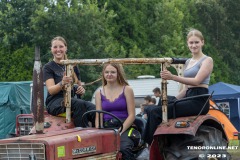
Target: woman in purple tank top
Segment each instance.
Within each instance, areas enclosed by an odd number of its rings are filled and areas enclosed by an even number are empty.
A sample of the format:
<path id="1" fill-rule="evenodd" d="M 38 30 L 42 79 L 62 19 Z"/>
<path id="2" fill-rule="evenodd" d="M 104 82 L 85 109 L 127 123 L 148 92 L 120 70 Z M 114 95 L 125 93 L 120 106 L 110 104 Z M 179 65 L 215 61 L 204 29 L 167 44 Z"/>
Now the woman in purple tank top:
<path id="1" fill-rule="evenodd" d="M 135 107 L 134 94 L 132 88 L 128 84 L 128 83 L 125 79 L 124 70 L 120 64 L 105 64 L 102 71 L 102 89 L 98 90 L 96 94 L 95 104 L 97 110 L 103 110 L 112 113 L 120 119 L 124 121 L 122 130 L 120 134 L 121 135 L 120 144 L 120 151 L 123 155 L 123 159 L 130 160 L 134 159 L 134 154 L 132 153 L 132 149 L 134 146 L 134 142 L 128 137 L 128 133 L 135 119 Z M 104 123 L 109 121 L 113 117 L 109 117 L 107 114 L 102 117 Z M 99 122 L 99 118 L 97 113 L 95 122 L 96 124 L 96 128 L 98 128 Z"/>

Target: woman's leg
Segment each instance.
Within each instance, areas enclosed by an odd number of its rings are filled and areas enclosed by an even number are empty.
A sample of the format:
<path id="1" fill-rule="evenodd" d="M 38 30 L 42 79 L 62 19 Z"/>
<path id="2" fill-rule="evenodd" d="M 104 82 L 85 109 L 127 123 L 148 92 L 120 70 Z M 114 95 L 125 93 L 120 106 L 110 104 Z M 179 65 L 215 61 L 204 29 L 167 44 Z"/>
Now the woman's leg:
<path id="1" fill-rule="evenodd" d="M 143 140 L 150 145 L 151 145 L 153 138 L 154 133 L 157 127 L 162 121 L 162 108 L 161 106 L 155 107 L 152 106 L 148 108 L 148 112 L 147 117 L 148 115 L 146 127 L 144 131 Z"/>
<path id="2" fill-rule="evenodd" d="M 200 114 L 207 114 L 207 113 L 209 109 L 209 103 L 205 104 L 207 101 L 207 99 L 208 97 L 203 98 L 203 97 L 199 98 L 196 98 L 185 101 L 184 101 L 177 103 L 176 110 L 176 117 L 181 117 L 197 115 L 199 114 L 202 109 L 202 113 Z M 208 94 L 208 89 L 206 88 L 192 88 L 187 91 L 186 97 L 190 97 L 204 94 Z"/>
<path id="3" fill-rule="evenodd" d="M 203 107 L 204 107 L 204 108 L 201 114 L 202 115 L 207 113 L 209 109 L 209 104 L 206 104 L 205 108 L 204 105 L 205 103 L 201 100 L 187 100 L 189 101 L 180 102 L 177 104 L 176 109 L 176 117 L 182 117 L 198 115 Z"/>
<path id="4" fill-rule="evenodd" d="M 85 101 L 84 101 L 80 99 L 78 99 L 72 98 L 71 103 L 72 118 L 74 119 L 74 123 L 75 127 L 84 127 L 84 126 L 82 122 L 82 118 L 83 114 L 87 111 L 85 105 Z"/>
<path id="5" fill-rule="evenodd" d="M 90 102 L 89 102 L 79 99 L 72 98 L 71 103 L 72 118 L 74 119 L 74 123 L 75 127 L 84 127 L 83 123 L 82 122 L 82 116 L 86 111 L 95 110 L 95 105 Z M 53 101 L 48 104 L 47 109 L 48 113 L 54 116 L 56 116 L 62 113 L 66 112 L 66 108 L 63 106 L 63 98 L 59 98 Z M 91 114 L 87 117 L 86 122 L 91 121 L 93 126 L 95 126 L 95 113 Z"/>
<path id="6" fill-rule="evenodd" d="M 123 133 L 122 134 L 120 140 L 120 153 L 121 151 L 123 158 L 122 156 L 123 160 L 134 160 L 135 158 L 134 159 L 134 154 L 132 152 L 132 148 L 134 147 L 134 143 L 130 138 L 129 136 L 128 138 L 128 133 L 130 129 L 127 130 Z"/>
<path id="7" fill-rule="evenodd" d="M 63 98 L 58 98 L 58 99 L 51 101 L 47 106 L 47 110 L 50 115 L 56 116 L 60 114 L 65 112 L 65 107 L 62 106 Z"/>
<path id="8" fill-rule="evenodd" d="M 72 98 L 71 103 L 71 108 L 74 121 L 75 126 L 78 127 L 85 127 L 82 121 L 82 117 L 84 113 L 88 111 L 93 110 L 95 109 L 95 105 L 90 102 L 85 101 L 81 99 Z M 88 121 L 91 121 L 93 124 L 95 121 L 95 113 L 94 113 L 90 115 L 85 120 L 86 122 L 84 123 L 88 123 Z"/>
<path id="9" fill-rule="evenodd" d="M 95 119 L 96 113 L 91 113 L 87 116 L 87 120 L 91 122 L 92 127 L 95 127 Z M 96 106 L 92 103 L 88 101 L 85 101 L 86 110 L 88 111 L 95 110 L 96 110 Z"/>
<path id="10" fill-rule="evenodd" d="M 144 131 L 143 138 L 144 141 L 150 145 L 151 145 L 153 138 L 154 133 L 159 125 L 161 124 L 162 120 L 162 106 L 152 106 L 148 108 L 148 112 L 147 116 L 148 116 L 146 127 Z M 172 118 L 173 116 L 173 104 L 171 101 L 168 105 L 168 118 Z"/>

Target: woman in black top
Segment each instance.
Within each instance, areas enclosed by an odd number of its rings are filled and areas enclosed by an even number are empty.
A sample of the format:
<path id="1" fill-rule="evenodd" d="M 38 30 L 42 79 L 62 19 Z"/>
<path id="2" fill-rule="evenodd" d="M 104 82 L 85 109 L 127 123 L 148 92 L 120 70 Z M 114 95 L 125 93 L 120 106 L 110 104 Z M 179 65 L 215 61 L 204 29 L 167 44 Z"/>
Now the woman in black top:
<path id="1" fill-rule="evenodd" d="M 46 100 L 46 104 L 48 113 L 52 115 L 56 116 L 67 111 L 66 110 L 65 106 L 63 106 L 63 88 L 66 84 L 73 83 L 73 82 L 77 84 L 75 94 L 79 95 L 83 95 L 85 93 L 85 89 L 82 87 L 80 79 L 80 74 L 79 70 L 76 65 L 74 68 L 74 77 L 72 77 L 66 76 L 65 71 L 65 66 L 61 64 L 60 65 L 60 61 L 66 59 L 65 56 L 66 58 L 67 45 L 65 39 L 59 36 L 54 38 L 51 42 L 51 51 L 53 55 L 53 60 L 44 65 L 43 71 L 44 79 L 48 92 L 48 94 Z M 86 111 L 93 110 L 95 109 L 95 105 L 89 102 L 76 98 L 72 97 L 71 102 L 72 117 L 74 120 L 74 125 L 77 127 L 83 127 L 82 120 L 82 116 Z M 95 119 L 95 115 L 93 114 L 88 117 L 88 120 L 94 123 Z"/>

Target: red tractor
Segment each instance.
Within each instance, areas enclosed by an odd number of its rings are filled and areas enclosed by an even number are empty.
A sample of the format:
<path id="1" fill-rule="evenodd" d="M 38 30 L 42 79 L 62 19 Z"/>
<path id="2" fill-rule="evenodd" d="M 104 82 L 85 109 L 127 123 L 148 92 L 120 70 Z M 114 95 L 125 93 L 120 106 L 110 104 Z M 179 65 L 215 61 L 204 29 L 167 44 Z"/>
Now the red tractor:
<path id="1" fill-rule="evenodd" d="M 219 108 L 207 106 L 210 107 L 209 113 L 205 115 L 199 115 L 187 117 L 182 117 L 171 119 L 167 122 L 160 125 L 155 132 L 154 136 L 154 140 L 151 146 L 150 153 L 150 159 L 157 160 L 173 160 L 196 159 L 203 160 L 207 159 L 230 160 L 232 156 L 227 152 L 228 144 L 229 140 L 237 140 L 239 135 L 236 129 L 231 123 L 227 117 Z M 203 95 L 206 96 L 211 96 L 209 95 Z"/>
<path id="2" fill-rule="evenodd" d="M 119 151 L 120 147 L 120 138 L 119 131 L 115 129 L 94 128 L 90 127 L 85 128 L 75 127 L 72 122 L 70 108 L 71 86 L 68 85 L 65 96 L 65 105 L 67 108 L 65 117 L 56 116 L 52 116 L 44 112 L 43 95 L 43 85 L 41 71 L 40 53 L 36 48 L 36 52 L 33 77 L 33 115 L 19 115 L 17 118 L 17 132 L 18 137 L 0 140 L 0 160 L 81 160 L 94 159 L 118 160 L 122 159 Z M 229 138 L 237 138 L 231 132 L 235 132 L 234 127 L 230 131 L 228 136 L 225 125 L 231 125 L 228 119 L 227 123 L 220 121 L 210 114 L 190 117 L 182 117 L 168 120 L 164 112 L 165 118 L 154 134 L 154 140 L 150 147 L 150 154 L 147 159 L 155 160 L 192 159 L 206 159 L 214 154 L 220 155 L 222 159 L 230 159 L 228 154 L 225 149 L 210 150 L 205 148 L 206 146 L 213 147 L 227 146 Z M 67 75 L 71 76 L 71 67 L 76 64 L 85 65 L 98 65 L 104 63 L 142 64 L 161 64 L 163 68 L 173 64 L 180 71 L 182 66 L 177 64 L 186 62 L 185 60 L 170 58 L 128 58 L 124 59 L 94 59 L 72 60 L 65 60 L 61 62 L 66 65 L 67 71 Z M 163 97 L 163 107 L 166 107 L 167 87 L 167 81 L 162 81 Z M 137 118 L 135 123 L 142 134 L 146 124 Z M 26 130 L 31 130 L 30 135 L 20 136 L 19 134 Z M 143 149 L 143 143 L 135 151 L 137 156 L 139 151 Z M 216 108 L 214 113 L 219 112 Z M 195 150 L 194 147 L 200 147 Z"/>

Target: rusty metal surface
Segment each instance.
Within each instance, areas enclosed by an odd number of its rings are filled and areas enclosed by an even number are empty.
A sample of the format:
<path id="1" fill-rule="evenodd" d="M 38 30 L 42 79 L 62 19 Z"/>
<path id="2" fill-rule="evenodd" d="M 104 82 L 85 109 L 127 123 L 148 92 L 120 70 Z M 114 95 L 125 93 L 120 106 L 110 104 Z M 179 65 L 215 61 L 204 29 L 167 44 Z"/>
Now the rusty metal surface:
<path id="1" fill-rule="evenodd" d="M 177 71 L 178 76 L 179 76 L 183 77 L 184 65 L 185 64 L 171 64 L 172 67 L 175 68 L 176 72 Z M 181 83 L 180 84 L 179 92 L 183 89 L 185 85 Z"/>
<path id="2" fill-rule="evenodd" d="M 172 58 L 168 58 L 168 57 L 166 58 L 129 58 L 111 59 L 79 59 L 65 60 L 61 60 L 61 62 L 63 65 L 67 65 L 69 64 L 73 65 L 77 64 L 84 65 L 100 65 L 106 63 L 113 63 L 130 64 L 154 64 L 167 63 L 171 63 L 173 62 Z"/>
<path id="3" fill-rule="evenodd" d="M 101 65 L 105 63 L 111 63 L 130 64 L 161 64 L 163 70 L 164 69 L 165 69 L 170 66 L 170 65 L 173 61 L 173 58 L 167 58 L 131 58 L 111 59 L 83 59 L 61 60 L 62 65 L 66 65 L 67 71 L 67 76 L 72 76 L 71 68 L 73 68 L 73 65 L 79 64 L 82 65 Z M 71 91 L 71 86 L 67 86 L 65 89 L 64 96 L 64 102 L 66 109 L 66 121 L 67 123 L 71 122 L 71 94 L 70 89 Z M 162 92 L 163 116 L 163 121 L 166 122 L 168 121 L 167 110 L 167 81 L 165 80 L 163 80 L 162 85 Z"/>
<path id="4" fill-rule="evenodd" d="M 215 122 L 218 122 L 217 119 L 209 115 L 200 115 L 197 119 L 192 122 L 190 122 L 190 126 L 186 128 L 177 128 L 175 127 L 175 123 L 178 121 L 191 121 L 197 116 L 181 117 L 174 119 L 169 119 L 169 122 L 165 123 L 161 123 L 161 126 L 160 124 L 155 132 L 154 136 L 168 134 L 187 134 L 195 136 L 197 130 L 202 123 L 207 120 L 207 121 L 212 120 Z M 221 125 L 220 122 L 219 125 Z"/>
<path id="5" fill-rule="evenodd" d="M 72 121 L 70 123 L 66 123 L 66 118 L 64 117 L 55 116 L 49 115 L 49 114 L 45 112 L 44 117 L 44 121 L 45 127 L 43 133 L 44 131 L 44 134 L 49 132 L 58 131 L 58 132 L 61 131 L 74 128 L 75 127 Z M 30 134 L 35 134 L 36 132 L 34 126 L 31 131 Z"/>
<path id="6" fill-rule="evenodd" d="M 69 83 L 68 85 L 64 86 L 64 105 L 66 108 L 66 123 L 70 123 L 71 121 L 71 93 L 72 87 Z M 72 77 L 70 76 L 72 76 L 74 71 L 73 70 L 73 65 L 67 65 L 66 68 L 66 76 Z"/>
<path id="7" fill-rule="evenodd" d="M 116 136 L 114 132 L 115 131 L 105 130 L 99 130 L 92 128 L 90 129 L 79 129 L 79 131 L 74 131 L 73 129 L 69 129 L 73 131 L 66 134 L 62 134 L 56 135 L 52 137 L 44 138 L 48 143 L 49 144 L 54 144 L 54 146 L 47 145 L 49 146 L 46 147 L 50 149 L 48 150 L 55 150 L 55 152 L 53 152 L 49 151 L 47 157 L 53 156 L 53 154 L 56 160 L 57 158 L 55 157 L 59 157 L 58 152 L 59 147 L 64 147 L 65 149 L 65 156 L 61 157 L 62 158 L 67 159 L 85 157 L 90 157 L 94 155 L 106 153 L 110 153 L 119 150 L 118 145 L 116 145 Z M 96 151 L 89 153 L 74 155 L 72 154 L 73 150 L 79 149 L 87 147 L 89 147 L 92 146 L 96 147 Z M 78 136 L 80 137 L 80 141 L 78 141 Z"/>
<path id="8" fill-rule="evenodd" d="M 167 107 L 168 107 L 167 90 L 167 80 L 162 79 L 161 86 L 162 96 L 161 101 L 162 99 L 162 119 L 163 123 L 166 122 L 168 122 L 168 111 Z M 162 63 L 161 67 L 161 71 L 162 71 L 166 70 L 169 65 L 168 63 Z"/>
<path id="9" fill-rule="evenodd" d="M 43 78 L 42 65 L 40 59 L 40 51 L 39 47 L 35 47 L 35 58 L 33 72 L 33 103 L 32 107 L 33 106 L 32 110 L 34 115 L 34 119 L 35 125 L 36 133 L 43 133 L 44 123 L 44 119 L 43 115 L 44 111 L 44 93 Z"/>
<path id="10" fill-rule="evenodd" d="M 92 128 L 83 128 L 79 127 L 77 128 L 69 129 L 61 131 L 62 132 L 57 131 L 53 131 L 43 134 L 37 134 L 26 136 L 1 140 L 1 145 L 4 149 L 8 144 L 24 144 L 22 143 L 29 144 L 44 144 L 46 152 L 45 156 L 47 160 L 68 159 L 75 159 L 83 157 L 90 157 L 95 155 L 106 154 L 111 153 L 115 153 L 116 156 L 116 151 L 119 151 L 120 147 L 120 139 L 119 133 L 113 130 L 100 129 Z M 73 153 L 74 150 L 80 150 L 84 148 L 90 148 L 95 148 L 91 153 L 79 152 L 79 154 Z M 31 153 L 31 150 L 28 151 Z"/>

